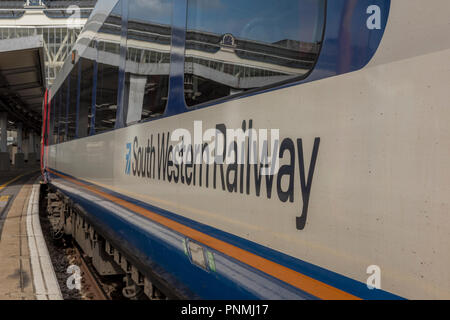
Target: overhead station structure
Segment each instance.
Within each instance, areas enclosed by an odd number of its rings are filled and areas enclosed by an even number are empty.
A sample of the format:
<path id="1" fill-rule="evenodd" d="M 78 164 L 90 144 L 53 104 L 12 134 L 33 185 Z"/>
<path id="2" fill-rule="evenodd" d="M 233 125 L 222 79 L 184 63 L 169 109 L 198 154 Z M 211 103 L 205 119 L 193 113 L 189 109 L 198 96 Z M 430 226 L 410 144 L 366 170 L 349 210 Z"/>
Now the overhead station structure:
<path id="1" fill-rule="evenodd" d="M 38 159 L 42 118 L 42 103 L 46 88 L 50 87 L 54 81 L 67 56 L 71 54 L 71 50 L 90 14 L 95 6 L 96 0 L 60 1 L 29 0 L 25 1 L 3 0 L 0 4 L 0 171 L 9 169 L 13 166 L 19 169 L 27 164 L 34 165 Z"/>

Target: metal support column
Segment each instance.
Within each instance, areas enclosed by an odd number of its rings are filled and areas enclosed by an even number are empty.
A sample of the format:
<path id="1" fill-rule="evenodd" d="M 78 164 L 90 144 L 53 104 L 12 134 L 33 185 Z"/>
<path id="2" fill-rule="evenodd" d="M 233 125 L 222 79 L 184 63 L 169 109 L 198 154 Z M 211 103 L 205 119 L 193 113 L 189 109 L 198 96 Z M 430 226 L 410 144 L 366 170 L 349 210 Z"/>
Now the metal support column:
<path id="1" fill-rule="evenodd" d="M 21 123 L 17 123 L 17 151 L 15 155 L 14 156 L 14 166 L 19 169 L 24 167 L 24 162 L 25 160 L 23 150 L 23 124 Z"/>
<path id="2" fill-rule="evenodd" d="M 7 145 L 7 134 L 8 116 L 6 112 L 1 112 L 0 115 L 0 170 L 4 171 L 10 169 L 10 159 L 8 150 Z"/>
<path id="3" fill-rule="evenodd" d="M 28 152 L 28 165 L 30 166 L 34 166 L 37 164 L 38 156 L 36 152 L 35 141 L 35 135 L 34 131 L 30 131 L 29 134 L 28 143 L 29 141 Z"/>

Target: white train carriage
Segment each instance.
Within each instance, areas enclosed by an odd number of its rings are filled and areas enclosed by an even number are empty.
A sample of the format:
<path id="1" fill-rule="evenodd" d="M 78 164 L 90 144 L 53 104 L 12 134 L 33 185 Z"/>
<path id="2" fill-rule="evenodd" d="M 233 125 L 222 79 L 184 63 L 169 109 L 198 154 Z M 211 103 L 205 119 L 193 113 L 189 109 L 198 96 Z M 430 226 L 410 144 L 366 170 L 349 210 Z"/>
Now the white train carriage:
<path id="1" fill-rule="evenodd" d="M 43 171 L 50 184 L 83 210 L 83 216 L 106 242 L 106 247 L 121 252 L 143 277 L 135 282 L 144 287 L 149 281 L 181 298 L 225 299 L 441 299 L 450 298 L 450 132 L 448 128 L 450 75 L 450 3 L 445 0 L 422 1 L 418 0 L 286 0 L 280 1 L 124 0 L 99 2 L 45 102 Z"/>

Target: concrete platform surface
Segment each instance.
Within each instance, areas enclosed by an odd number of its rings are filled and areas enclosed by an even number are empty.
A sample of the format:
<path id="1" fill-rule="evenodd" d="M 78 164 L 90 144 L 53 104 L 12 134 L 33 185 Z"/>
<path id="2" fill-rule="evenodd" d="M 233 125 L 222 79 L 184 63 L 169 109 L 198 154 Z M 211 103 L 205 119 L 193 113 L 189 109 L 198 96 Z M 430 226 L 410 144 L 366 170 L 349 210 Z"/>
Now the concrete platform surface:
<path id="1" fill-rule="evenodd" d="M 33 192 L 33 186 L 40 174 L 38 169 L 32 169 L 28 168 L 20 170 L 10 170 L 6 172 L 0 172 L 0 300 L 32 300 L 50 298 L 46 296 L 43 297 L 39 282 L 42 277 L 39 270 L 36 272 L 36 264 L 40 265 L 39 255 L 34 244 L 36 242 L 34 232 L 32 227 L 30 232 L 30 225 L 37 222 L 31 219 L 31 209 L 34 209 L 34 214 L 38 216 L 38 202 L 36 192 L 39 188 L 36 185 Z M 33 198 L 29 197 L 33 194 Z M 30 243 L 32 246 L 30 251 Z"/>

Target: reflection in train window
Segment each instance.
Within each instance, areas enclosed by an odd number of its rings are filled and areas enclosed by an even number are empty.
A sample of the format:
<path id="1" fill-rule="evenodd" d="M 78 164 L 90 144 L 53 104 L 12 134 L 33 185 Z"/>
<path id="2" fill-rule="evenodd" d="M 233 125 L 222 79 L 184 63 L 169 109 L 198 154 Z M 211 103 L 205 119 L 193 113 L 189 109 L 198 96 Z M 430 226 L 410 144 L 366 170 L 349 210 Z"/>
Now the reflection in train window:
<path id="1" fill-rule="evenodd" d="M 53 97 L 51 103 L 52 104 L 51 107 L 54 111 L 53 114 L 53 137 L 52 135 L 53 144 L 57 144 L 58 142 L 58 138 L 59 118 L 60 115 L 59 110 L 59 98 L 58 91 Z"/>
<path id="2" fill-rule="evenodd" d="M 59 90 L 58 97 L 58 105 L 59 113 L 58 111 L 59 116 L 58 127 L 58 143 L 62 143 L 64 142 L 65 128 L 65 104 L 63 103 L 65 95 L 64 85 L 62 85 Z"/>
<path id="3" fill-rule="evenodd" d="M 69 82 L 67 78 L 60 89 L 61 93 L 62 114 L 61 129 L 60 136 L 61 134 L 60 142 L 66 142 L 67 140 L 68 122 L 69 102 L 71 102 L 67 100 L 69 92 L 68 91 L 69 86 Z"/>
<path id="4" fill-rule="evenodd" d="M 105 131 L 114 129 L 115 121 L 116 121 L 118 82 L 119 74 L 118 61 L 115 63 L 110 63 L 115 60 L 118 60 L 119 52 L 119 48 L 117 47 L 115 52 L 109 52 L 105 42 L 100 42 L 98 45 L 98 63 L 97 86 L 96 106 L 95 127 L 95 132 L 98 133 Z"/>
<path id="5" fill-rule="evenodd" d="M 99 30 L 94 39 L 90 39 L 89 45 L 82 54 L 78 63 L 81 63 L 80 107 L 78 121 L 78 136 L 79 138 L 113 129 L 116 121 L 118 86 L 121 32 L 122 24 L 122 1 L 118 1 L 116 5 Z"/>
<path id="6" fill-rule="evenodd" d="M 48 140 L 49 141 L 49 145 L 51 145 L 55 144 L 54 137 L 55 118 L 54 99 L 53 101 L 50 97 L 49 101 L 50 113 L 50 124 Z"/>
<path id="7" fill-rule="evenodd" d="M 95 115 L 91 115 L 94 117 L 95 126 L 90 133 L 99 133 L 114 129 L 115 125 L 118 101 L 119 73 L 121 33 L 122 25 L 122 1 L 118 1 L 110 14 L 98 32 L 95 40 L 91 42 L 94 52 L 97 65 L 97 77 L 95 103 Z"/>
<path id="8" fill-rule="evenodd" d="M 70 80 L 68 80 L 70 84 L 69 108 L 68 121 L 68 141 L 75 139 L 76 129 L 76 118 L 77 98 L 78 76 L 78 68 L 76 64 L 68 77 L 70 77 Z"/>
<path id="9" fill-rule="evenodd" d="M 188 7 L 185 64 L 185 96 L 187 105 L 192 106 L 246 91 L 271 85 L 304 76 L 312 69 L 318 57 L 321 44 L 324 25 L 325 0 L 282 0 L 278 1 L 260 0 L 226 0 L 188 0 Z"/>
<path id="10" fill-rule="evenodd" d="M 81 64 L 81 76 L 80 99 L 80 107 L 78 123 L 78 137 L 81 138 L 88 136 L 90 128 L 90 120 L 92 116 L 91 112 L 92 106 L 93 77 L 94 65 L 94 60 L 82 57 L 79 61 Z"/>
<path id="11" fill-rule="evenodd" d="M 124 106 L 127 124 L 150 118 L 158 117 L 164 113 L 168 95 L 170 60 L 171 34 L 172 0 L 158 0 L 152 1 L 130 0 L 129 4 L 127 49 Z"/>

